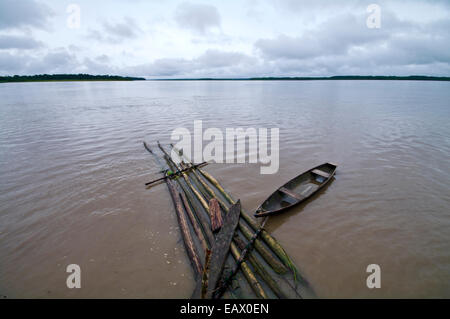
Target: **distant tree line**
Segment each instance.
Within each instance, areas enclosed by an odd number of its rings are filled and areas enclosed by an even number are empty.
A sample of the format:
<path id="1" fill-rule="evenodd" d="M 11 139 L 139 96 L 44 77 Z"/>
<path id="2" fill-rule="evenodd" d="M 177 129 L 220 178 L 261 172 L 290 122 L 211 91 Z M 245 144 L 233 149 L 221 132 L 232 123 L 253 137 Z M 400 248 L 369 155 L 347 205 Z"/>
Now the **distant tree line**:
<path id="1" fill-rule="evenodd" d="M 0 76 L 0 82 L 23 82 L 46 81 L 124 81 L 145 80 L 145 78 L 135 77 L 127 77 L 112 75 L 100 75 L 78 74 L 38 74 L 40 75 L 22 76 L 17 75 L 11 76 Z"/>
<path id="2" fill-rule="evenodd" d="M 293 80 L 309 81 L 316 80 L 406 80 L 429 81 L 450 81 L 450 77 L 420 76 L 422 75 L 402 76 L 364 76 L 349 75 L 345 76 L 317 77 L 264 77 L 242 78 L 188 78 L 166 79 L 156 79 L 154 80 L 173 81 L 180 81 L 193 80 L 197 81 L 201 80 L 205 81 L 236 80 Z M 100 75 L 78 74 L 39 74 L 41 75 L 21 76 L 17 75 L 11 76 L 0 76 L 0 82 L 17 82 L 50 81 L 126 81 L 145 80 L 145 78 L 137 77 L 127 77 L 112 75 Z"/>
<path id="3" fill-rule="evenodd" d="M 402 76 L 357 76 L 349 75 L 347 76 L 316 77 L 263 77 L 241 78 L 187 78 L 165 79 L 153 79 L 159 81 L 228 81 L 232 80 L 237 81 L 250 81 L 248 80 L 262 81 L 266 80 L 269 81 L 273 80 L 300 81 L 327 80 L 406 80 L 429 81 L 450 81 L 450 77 L 420 76 L 422 75 Z"/>
<path id="4" fill-rule="evenodd" d="M 436 81 L 450 81 L 450 77 L 421 76 L 420 75 L 404 76 L 357 76 L 350 75 L 346 76 L 342 76 L 320 77 L 271 77 L 249 78 L 252 80 L 405 80 Z"/>

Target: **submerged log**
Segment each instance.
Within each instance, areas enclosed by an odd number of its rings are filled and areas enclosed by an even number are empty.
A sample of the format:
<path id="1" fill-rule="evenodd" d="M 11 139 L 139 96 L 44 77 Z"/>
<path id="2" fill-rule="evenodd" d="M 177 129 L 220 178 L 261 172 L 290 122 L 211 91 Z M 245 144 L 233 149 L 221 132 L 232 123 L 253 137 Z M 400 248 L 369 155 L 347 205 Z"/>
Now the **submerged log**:
<path id="1" fill-rule="evenodd" d="M 267 298 L 267 295 L 262 287 L 256 278 L 253 272 L 244 260 L 241 265 L 241 269 L 247 281 L 254 292 L 258 298 Z M 183 177 L 190 189 L 195 195 L 199 200 L 205 209 L 205 210 L 209 212 L 209 208 L 208 204 L 202 194 L 196 190 L 190 181 L 186 173 L 183 173 Z M 164 154 L 164 157 L 169 167 L 172 166 L 172 169 L 180 169 L 172 160 L 168 154 L 158 142 L 158 146 Z M 230 246 L 233 257 L 237 260 L 235 255 L 237 255 L 239 259 L 239 250 L 233 242 Z M 201 290 L 200 288 L 196 288 L 194 292 L 193 297 L 197 295 Z M 201 285 L 197 285 L 197 287 L 201 287 Z"/>
<path id="2" fill-rule="evenodd" d="M 210 298 L 214 297 L 219 299 L 220 295 L 214 295 L 215 289 L 222 273 L 225 262 L 229 252 L 230 247 L 240 216 L 240 201 L 238 200 L 236 204 L 231 207 L 229 213 L 225 217 L 224 225 L 216 236 L 216 240 L 212 248 L 212 254 L 210 264 L 210 275 L 208 281 L 208 290 L 205 298 Z"/>
<path id="3" fill-rule="evenodd" d="M 211 220 L 211 227 L 213 232 L 216 232 L 222 227 L 223 223 L 222 216 L 218 200 L 216 198 L 212 198 L 209 202 L 209 212 Z"/>
<path id="4" fill-rule="evenodd" d="M 190 191 L 193 191 L 191 187 L 187 182 L 188 187 L 186 189 L 182 182 L 178 179 L 174 179 L 182 189 L 188 200 L 190 204 L 192 204 L 195 209 L 196 216 L 199 220 L 202 229 L 209 243 L 214 243 L 214 237 L 209 226 L 209 221 L 206 220 L 207 213 L 204 217 L 198 210 L 199 208 L 196 203 L 194 197 L 190 193 Z M 224 293 L 229 297 L 236 298 L 235 293 L 237 292 L 238 296 L 242 287 L 239 286 L 244 285 L 248 282 L 250 284 L 248 288 L 253 287 L 247 277 L 253 275 L 250 273 L 244 274 L 244 276 L 240 273 L 236 274 L 237 281 L 232 283 L 235 290 L 236 291 L 228 290 Z M 144 142 L 144 146 L 155 158 L 161 167 L 164 167 L 158 156 L 154 153 L 148 145 Z M 193 298 L 200 298 L 201 288 L 201 278 L 197 282 L 199 283 L 198 288 L 194 291 Z M 231 260 L 227 260 L 227 267 L 232 268 L 232 264 Z M 168 166 L 170 169 L 170 161 L 165 157 Z M 197 197 L 198 193 L 194 193 Z"/>
<path id="5" fill-rule="evenodd" d="M 177 180 L 178 181 L 178 185 L 182 188 L 184 194 L 187 198 L 189 202 L 194 210 L 196 218 L 198 219 L 199 225 L 203 231 L 208 243 L 210 247 L 214 241 L 215 241 L 214 236 L 211 230 L 210 225 L 209 218 L 208 220 L 207 215 L 209 213 L 204 214 L 200 211 L 202 207 L 202 206 L 197 204 L 195 200 L 189 191 L 189 189 Z"/>
<path id="6" fill-rule="evenodd" d="M 209 297 L 207 295 L 208 289 L 209 273 L 211 257 L 211 250 L 208 249 L 206 252 L 205 260 L 205 264 L 202 276 L 201 285 L 201 298 L 204 299 Z"/>
<path id="7" fill-rule="evenodd" d="M 268 296 L 259 282 L 253 272 L 245 261 L 243 261 L 240 265 L 240 266 L 243 271 L 244 275 L 254 291 L 258 298 L 264 299 L 268 299 Z M 240 257 L 240 254 L 236 245 L 231 245 L 231 251 L 233 256 L 236 261 L 238 261 Z"/>
<path id="8" fill-rule="evenodd" d="M 282 299 L 286 299 L 287 298 L 279 286 L 276 282 L 259 262 L 252 254 L 248 254 L 248 256 L 247 257 L 253 266 L 255 270 L 265 281 L 278 298 Z M 237 236 L 234 239 L 241 251 L 245 251 L 247 247 L 243 240 Z"/>
<path id="9" fill-rule="evenodd" d="M 191 235 L 187 221 L 186 216 L 184 213 L 182 202 L 181 202 L 179 193 L 175 186 L 171 180 L 167 179 L 166 182 L 173 200 L 183 240 L 189 257 L 193 267 L 195 276 L 199 278 L 202 272 L 202 266 Z"/>
<path id="10" fill-rule="evenodd" d="M 267 247 L 263 245 L 260 239 L 257 238 L 255 241 L 255 248 L 261 255 L 264 259 L 277 273 L 282 274 L 286 273 L 287 271 L 286 267 L 278 259 L 275 252 L 272 254 Z M 212 198 L 211 200 L 216 199 L 219 204 L 226 213 L 227 213 L 229 209 L 229 205 L 227 205 L 221 200 L 213 189 L 207 185 L 205 181 L 201 179 L 204 178 L 198 175 L 195 169 L 192 171 L 197 178 L 197 179 L 207 192 Z M 248 240 L 251 240 L 253 236 L 253 233 L 245 223 L 239 220 L 239 228 L 243 233 Z M 260 225 L 256 230 L 257 232 L 263 234 L 264 230 L 260 231 Z M 241 216 L 245 217 L 242 210 L 241 208 Z M 267 218 L 263 220 L 267 221 Z"/>
<path id="11" fill-rule="evenodd" d="M 269 233 L 264 230 L 261 233 L 261 237 L 264 241 L 278 257 L 282 261 L 284 265 L 291 269 L 295 276 L 298 272 L 295 266 L 290 259 L 288 255 L 281 246 L 276 239 L 272 237 Z M 210 174 L 199 168 L 195 168 L 194 173 L 197 169 L 212 185 L 214 185 L 230 204 L 235 204 L 234 199 L 227 193 L 219 182 Z M 251 227 L 255 231 L 257 231 L 259 227 L 258 223 L 246 212 L 242 209 L 241 215 L 244 219 Z M 186 159 L 191 166 L 194 165 L 184 154 L 179 154 Z M 175 151 L 179 151 L 171 144 Z"/>
<path id="12" fill-rule="evenodd" d="M 204 251 L 205 252 L 209 251 L 208 250 L 208 245 L 205 238 L 203 233 L 189 204 L 188 201 L 184 192 L 180 192 L 180 196 L 184 205 L 186 211 L 188 215 L 194 230 L 201 244 Z"/>
<path id="13" fill-rule="evenodd" d="M 261 236 L 265 242 L 284 264 L 295 273 L 298 272 L 287 254 L 277 240 L 273 238 L 270 234 L 264 230 L 261 232 Z M 231 204 L 235 203 L 234 199 L 230 196 L 213 176 L 206 172 L 200 169 L 198 169 L 203 176 L 220 191 L 220 192 L 227 200 Z M 244 211 L 242 211 L 242 216 L 247 223 L 256 231 L 259 227 L 256 221 L 255 221 Z"/>

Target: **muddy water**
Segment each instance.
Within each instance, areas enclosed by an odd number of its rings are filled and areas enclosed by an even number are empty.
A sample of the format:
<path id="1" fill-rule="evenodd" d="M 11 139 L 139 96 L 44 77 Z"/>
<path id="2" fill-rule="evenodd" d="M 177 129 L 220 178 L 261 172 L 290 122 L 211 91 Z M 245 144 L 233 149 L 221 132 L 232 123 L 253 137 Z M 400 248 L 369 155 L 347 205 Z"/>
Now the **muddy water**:
<path id="1" fill-rule="evenodd" d="M 249 211 L 253 210 L 276 188 L 296 174 L 327 161 L 339 164 L 335 181 L 313 200 L 269 221 L 268 228 L 287 250 L 320 297 L 450 297 L 450 126 L 449 83 L 433 82 L 344 81 L 294 82 L 121 82 L 26 83 L 0 84 L 0 294 L 9 298 L 102 297 L 184 298 L 189 296 L 193 287 L 192 273 L 181 242 L 174 212 L 166 187 L 162 185 L 146 190 L 142 185 L 158 175 L 158 166 L 142 146 L 142 141 L 169 141 L 173 128 L 183 126 L 192 130 L 194 120 L 203 120 L 204 127 L 280 127 L 280 171 L 273 175 L 261 175 L 259 164 L 212 164 L 207 167 Z M 66 266 L 73 263 L 80 265 L 82 273 L 82 289 L 66 288 Z M 381 288 L 371 290 L 366 287 L 366 266 L 373 263 L 381 266 Z"/>

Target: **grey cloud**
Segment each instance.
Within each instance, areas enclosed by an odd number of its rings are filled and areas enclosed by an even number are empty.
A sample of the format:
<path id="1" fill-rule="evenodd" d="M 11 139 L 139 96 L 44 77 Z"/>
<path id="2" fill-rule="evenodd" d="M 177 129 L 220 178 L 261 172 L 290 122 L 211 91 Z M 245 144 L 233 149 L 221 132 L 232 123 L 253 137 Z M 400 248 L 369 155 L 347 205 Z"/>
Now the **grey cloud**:
<path id="1" fill-rule="evenodd" d="M 281 35 L 274 39 L 260 39 L 255 43 L 255 47 L 266 57 L 270 59 L 284 58 L 289 59 L 303 59 L 326 55 L 335 55 L 346 54 L 351 47 L 362 45 L 369 43 L 373 45 L 380 41 L 385 40 L 391 35 L 387 28 L 377 29 L 369 29 L 366 25 L 366 19 L 349 14 L 344 14 L 337 17 L 333 18 L 322 24 L 318 28 L 311 30 L 307 30 L 303 35 L 296 37 Z"/>
<path id="2" fill-rule="evenodd" d="M 311 17 L 316 14 L 321 15 L 325 12 L 333 12 L 338 14 L 341 12 L 345 11 L 349 12 L 350 10 L 354 13 L 358 11 L 365 11 L 370 4 L 378 4 L 383 9 L 387 7 L 395 1 L 389 0 L 379 0 L 375 1 L 371 0 L 343 0 L 339 1 L 321 0 L 280 0 L 274 1 L 270 0 L 266 0 L 266 2 L 278 9 L 286 13 L 301 14 Z M 450 7 L 450 2 L 447 0 L 414 0 L 410 1 L 398 1 L 398 4 L 405 6 L 406 11 L 410 5 L 416 3 L 425 3 L 433 5 L 437 5 L 443 8 Z"/>
<path id="3" fill-rule="evenodd" d="M 33 49 L 37 49 L 43 47 L 43 43 L 34 39 L 31 37 L 27 36 L 5 35 L 0 35 L 0 50 L 9 49 L 27 49 L 25 50 Z"/>
<path id="4" fill-rule="evenodd" d="M 95 62 L 96 61 L 100 63 L 106 63 L 110 62 L 110 58 L 107 55 L 103 54 L 103 55 L 98 56 L 95 58 Z"/>
<path id="5" fill-rule="evenodd" d="M 88 38 L 94 39 L 101 42 L 110 43 L 120 43 L 124 41 L 124 40 L 137 38 L 142 32 L 142 30 L 133 19 L 126 17 L 123 22 L 119 22 L 114 24 L 107 22 L 103 23 L 101 31 L 96 30 L 92 30 L 87 34 Z"/>
<path id="6" fill-rule="evenodd" d="M 22 56 L 18 55 L 14 55 L 8 52 L 4 52 L 0 51 L 0 75 L 22 74 L 23 71 L 26 64 L 26 56 L 25 58 Z"/>
<path id="7" fill-rule="evenodd" d="M 69 73 L 77 71 L 80 66 L 79 62 L 74 54 L 71 53 L 65 49 L 57 49 L 49 52 L 43 56 L 39 57 L 31 58 L 27 66 L 27 71 L 33 74 L 42 73 Z"/>
<path id="8" fill-rule="evenodd" d="M 288 21 L 289 29 L 284 26 L 274 27 L 273 31 L 283 30 L 287 33 L 272 37 L 264 36 L 254 42 L 252 56 L 232 49 L 238 47 L 249 49 L 247 39 L 238 40 L 239 34 L 229 38 L 220 32 L 211 32 L 221 28 L 221 18 L 216 8 L 209 5 L 184 3 L 178 6 L 175 12 L 175 20 L 181 28 L 193 31 L 191 50 L 208 46 L 223 49 L 209 50 L 192 59 L 185 59 L 183 49 L 176 41 L 180 35 L 174 31 L 173 38 L 167 38 L 174 51 L 180 50 L 178 58 L 163 58 L 143 64 L 118 68 L 114 62 L 136 61 L 143 52 L 123 41 L 138 39 L 144 33 L 135 22 L 129 18 L 114 22 L 105 22 L 96 30 L 91 30 L 88 37 L 107 44 L 117 44 L 116 51 L 109 56 L 90 52 L 89 44 L 74 43 L 66 48 L 48 49 L 31 37 L 32 31 L 21 36 L 13 35 L 0 35 L 0 73 L 5 74 L 62 73 L 109 73 L 155 77 L 235 77 L 258 76 L 314 76 L 356 74 L 395 74 L 402 75 L 413 74 L 450 75 L 450 18 L 439 20 L 430 15 L 419 22 L 417 16 L 405 21 L 400 19 L 383 7 L 381 29 L 368 29 L 366 25 L 367 14 L 364 7 L 372 1 L 349 1 L 330 4 L 326 0 L 304 1 L 285 0 L 276 3 L 296 13 L 295 21 Z M 47 19 L 18 20 L 13 28 L 39 28 L 45 26 Z M 299 27 L 300 33 L 293 28 L 294 22 L 302 25 L 303 18 L 308 18 L 315 15 L 321 19 L 312 21 L 308 30 Z M 445 1 L 428 1 L 437 5 L 442 12 L 449 12 Z M 273 17 L 294 19 L 294 15 L 276 13 Z M 0 20 L 0 27 L 5 28 L 5 20 Z M 1 0 L 1 6 L 12 1 Z M 37 1 L 29 0 L 32 8 Z M 160 43 L 155 40 L 155 47 Z M 133 52 L 133 59 L 128 53 Z M 14 24 L 8 23 L 10 29 Z M 262 4 L 261 0 L 254 5 Z M 0 11 L 1 18 L 4 12 Z"/>
<path id="9" fill-rule="evenodd" d="M 186 76 L 237 76 L 248 67 L 257 63 L 256 59 L 242 53 L 234 52 L 229 52 L 214 50 L 208 50 L 198 57 L 193 59 L 157 59 L 152 63 L 131 68 L 129 71 L 136 75 L 155 77 Z"/>
<path id="10" fill-rule="evenodd" d="M 48 24 L 48 20 L 53 14 L 48 6 L 35 0 L 0 0 L 0 29 L 9 29 L 29 27 L 40 28 L 47 28 Z"/>
<path id="11" fill-rule="evenodd" d="M 190 30 L 200 34 L 204 34 L 214 28 L 220 28 L 221 24 L 221 20 L 220 15 L 216 7 L 209 5 L 202 4 L 182 3 L 176 8 L 175 15 L 175 19 L 179 26 Z"/>
<path id="12" fill-rule="evenodd" d="M 435 21 L 431 23 L 415 24 L 397 19 L 391 12 L 384 11 L 381 29 L 368 29 L 365 24 L 365 17 L 346 14 L 342 14 L 297 37 L 282 35 L 272 39 L 261 39 L 255 42 L 255 48 L 264 60 L 264 64 L 272 66 L 272 73 L 286 75 L 323 75 L 346 74 L 386 74 L 390 70 L 398 70 L 402 68 L 416 74 L 421 72 L 425 74 L 444 74 L 450 63 L 450 50 L 448 50 L 450 41 L 450 24 L 449 20 Z M 430 72 L 422 72 L 429 65 Z"/>
<path id="13" fill-rule="evenodd" d="M 252 58 L 242 53 L 236 52 L 227 52 L 216 50 L 208 50 L 195 60 L 195 61 L 201 65 L 210 68 L 214 68 L 234 66 L 242 64 L 245 64 L 254 62 L 254 58 Z"/>
<path id="14" fill-rule="evenodd" d="M 103 54 L 91 59 L 89 58 L 80 59 L 72 52 L 66 48 L 58 48 L 37 54 L 30 51 L 20 51 L 20 53 L 13 54 L 5 50 L 0 51 L 0 75 L 11 75 L 16 74 L 20 75 L 27 74 L 58 73 L 82 73 L 105 74 L 121 74 L 123 71 L 111 66 L 111 60 L 108 56 Z"/>
<path id="15" fill-rule="evenodd" d="M 75 73 L 79 72 L 83 69 L 83 65 L 78 60 L 75 55 L 63 48 L 58 48 L 41 55 L 37 55 L 26 53 L 16 54 L 12 54 L 8 52 L 0 52 L 0 73 L 5 75 L 18 74 L 29 74 L 52 73 Z"/>
<path id="16" fill-rule="evenodd" d="M 122 72 L 110 66 L 108 63 L 111 60 L 105 55 L 101 55 L 93 59 L 85 58 L 83 62 L 81 67 L 84 73 L 85 72 L 95 74 L 121 74 Z"/>
<path id="17" fill-rule="evenodd" d="M 269 0 L 268 2 L 283 10 L 296 13 L 301 12 L 307 12 L 313 9 L 331 9 L 340 8 L 357 5 L 358 3 L 361 4 L 361 1 L 355 0 L 340 1 L 318 0 L 310 1 L 312 0 L 285 0 L 271 1 Z M 368 5 L 369 3 L 365 4 Z"/>
<path id="18" fill-rule="evenodd" d="M 115 37 L 124 38 L 134 38 L 138 36 L 138 35 L 141 31 L 133 19 L 126 17 L 122 23 L 118 23 L 114 24 L 106 23 L 104 25 L 104 30 L 110 34 Z"/>

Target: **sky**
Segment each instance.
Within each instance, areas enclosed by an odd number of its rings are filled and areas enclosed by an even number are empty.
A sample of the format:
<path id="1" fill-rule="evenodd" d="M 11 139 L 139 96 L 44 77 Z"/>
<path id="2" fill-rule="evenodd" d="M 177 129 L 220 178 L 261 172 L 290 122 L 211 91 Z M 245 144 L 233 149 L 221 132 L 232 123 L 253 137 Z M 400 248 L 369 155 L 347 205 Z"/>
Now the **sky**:
<path id="1" fill-rule="evenodd" d="M 158 78 L 192 78 L 207 77 L 224 78 L 280 76 L 385 75 L 421 75 L 450 76 L 450 0 L 314 0 L 310 1 L 298 0 L 157 1 L 149 0 L 0 0 L 0 75 L 17 75 L 69 73 L 112 74 Z"/>

